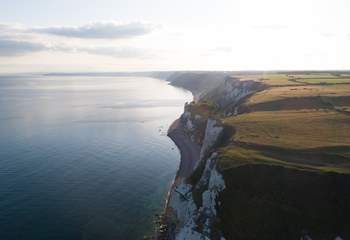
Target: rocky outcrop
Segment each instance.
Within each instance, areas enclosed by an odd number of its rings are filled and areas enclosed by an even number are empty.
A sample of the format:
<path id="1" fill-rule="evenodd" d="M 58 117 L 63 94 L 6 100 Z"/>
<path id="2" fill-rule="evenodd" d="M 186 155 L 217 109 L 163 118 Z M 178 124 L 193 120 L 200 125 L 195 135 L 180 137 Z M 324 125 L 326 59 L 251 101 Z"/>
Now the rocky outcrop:
<path id="1" fill-rule="evenodd" d="M 203 140 L 203 136 L 207 122 L 207 121 L 206 117 L 191 112 L 190 104 L 186 103 L 184 108 L 184 112 L 181 116 L 180 119 L 182 123 L 184 131 L 186 132 L 193 142 L 194 142 L 201 145 Z"/>

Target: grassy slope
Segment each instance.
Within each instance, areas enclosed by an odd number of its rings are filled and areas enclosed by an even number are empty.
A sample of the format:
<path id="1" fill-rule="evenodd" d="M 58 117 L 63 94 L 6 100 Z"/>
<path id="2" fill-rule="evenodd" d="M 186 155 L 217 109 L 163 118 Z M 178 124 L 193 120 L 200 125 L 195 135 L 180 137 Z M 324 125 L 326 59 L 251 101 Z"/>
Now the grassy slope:
<path id="1" fill-rule="evenodd" d="M 290 86 L 288 79 L 292 79 L 323 78 L 340 78 L 327 73 L 317 75 L 275 74 L 262 76 L 264 80 L 270 87 L 249 97 L 242 105 L 244 112 L 237 116 L 222 118 L 223 123 L 236 129 L 228 145 L 220 149 L 221 166 L 226 169 L 239 165 L 257 163 L 265 164 L 282 165 L 318 171 L 332 171 L 344 173 L 350 172 L 350 115 L 348 111 L 350 107 L 350 84 L 317 84 L 298 86 Z M 261 79 L 261 75 L 253 75 L 254 78 Z M 248 79 L 253 76 L 244 75 L 244 79 Z"/>
<path id="2" fill-rule="evenodd" d="M 225 118 L 224 123 L 234 126 L 236 130 L 235 134 L 232 138 L 233 141 L 274 146 L 285 148 L 298 149 L 304 149 L 333 146 L 350 146 L 350 116 L 335 111 L 325 110 L 294 110 L 292 111 L 269 111 L 253 112 L 240 115 L 236 117 Z"/>
<path id="3" fill-rule="evenodd" d="M 317 84 L 333 84 L 350 83 L 350 77 L 349 75 L 333 73 L 314 73 L 310 74 L 302 73 L 274 73 L 268 72 L 270 73 L 258 73 L 244 74 L 240 74 L 234 75 L 242 80 L 253 80 L 261 82 L 271 86 L 279 86 L 294 85 Z"/>
<path id="4" fill-rule="evenodd" d="M 340 84 L 336 85 L 315 85 L 317 86 L 311 85 L 307 86 L 279 87 L 270 88 L 261 92 L 257 93 L 248 99 L 246 103 L 251 106 L 257 104 L 269 102 L 282 100 L 290 98 L 297 98 L 316 97 L 320 96 L 329 97 L 350 96 L 350 84 Z"/>

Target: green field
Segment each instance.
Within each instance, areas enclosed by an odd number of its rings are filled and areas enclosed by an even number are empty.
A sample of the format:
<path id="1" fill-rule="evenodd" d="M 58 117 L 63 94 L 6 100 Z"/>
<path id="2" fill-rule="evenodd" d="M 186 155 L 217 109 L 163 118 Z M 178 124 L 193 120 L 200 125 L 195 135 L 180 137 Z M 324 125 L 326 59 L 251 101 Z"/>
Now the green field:
<path id="1" fill-rule="evenodd" d="M 286 74 L 281 74 L 268 73 L 264 74 L 244 74 L 233 75 L 243 81 L 246 80 L 252 80 L 264 83 L 265 84 L 271 86 L 280 86 L 295 85 L 299 85 L 303 84 L 301 83 L 290 81 L 291 78 Z"/>
<path id="2" fill-rule="evenodd" d="M 269 88 L 263 91 L 257 93 L 250 97 L 245 103 L 246 105 L 251 106 L 258 104 L 276 101 L 288 99 L 293 99 L 297 98 L 301 98 L 320 97 L 318 96 L 327 97 L 334 97 L 345 96 L 350 97 L 350 84 L 340 84 L 338 85 L 319 85 L 299 86 L 295 86 L 277 87 Z M 350 100 L 349 103 L 350 106 Z"/>
<path id="3" fill-rule="evenodd" d="M 296 79 L 297 82 L 309 84 L 341 84 L 350 83 L 350 78 L 299 78 L 301 79 Z"/>
<path id="4" fill-rule="evenodd" d="M 315 84 L 319 85 L 324 84 L 346 84 L 350 83 L 350 75 L 343 74 L 329 73 L 319 73 L 317 74 L 313 73 L 309 74 L 301 73 L 279 73 L 268 72 L 264 73 L 238 74 L 233 75 L 241 80 L 253 80 L 264 83 L 269 86 L 287 86 L 300 85 Z"/>
<path id="5" fill-rule="evenodd" d="M 242 80 L 254 80 L 262 82 L 267 86 L 264 90 L 251 95 L 240 104 L 241 111 L 239 115 L 220 118 L 224 124 L 234 129 L 229 144 L 219 149 L 220 159 L 219 163 L 224 169 L 247 164 L 262 164 L 283 165 L 287 167 L 316 171 L 332 171 L 342 173 L 350 173 L 350 77 L 344 74 L 324 73 L 314 73 L 310 74 L 300 73 L 267 73 L 265 74 L 253 74 L 237 75 Z"/>
<path id="6" fill-rule="evenodd" d="M 223 120 L 224 124 L 228 124 L 235 127 L 236 131 L 232 138 L 234 141 L 264 145 L 270 145 L 280 147 L 296 149 L 301 149 L 345 145 L 350 147 L 350 116 L 345 114 L 339 113 L 335 111 L 321 110 L 305 111 L 276 111 L 254 112 L 240 115 L 236 117 L 226 118 Z"/>

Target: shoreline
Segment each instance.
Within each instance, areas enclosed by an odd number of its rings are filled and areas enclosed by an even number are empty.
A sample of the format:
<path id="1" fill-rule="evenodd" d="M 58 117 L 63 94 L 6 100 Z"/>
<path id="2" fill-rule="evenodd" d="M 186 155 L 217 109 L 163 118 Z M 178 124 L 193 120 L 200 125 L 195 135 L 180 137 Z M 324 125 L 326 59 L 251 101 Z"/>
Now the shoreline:
<path id="1" fill-rule="evenodd" d="M 188 134 L 186 132 L 182 120 L 182 113 L 180 117 L 173 121 L 169 127 L 167 132 L 167 136 L 173 141 L 180 153 L 180 163 L 173 180 L 167 192 L 165 199 L 165 205 L 163 206 L 163 210 L 160 216 L 158 223 L 159 224 L 155 231 L 155 235 L 153 239 L 158 240 L 174 240 L 175 236 L 176 226 L 172 223 L 170 218 L 171 214 L 171 209 L 169 209 L 169 200 L 170 200 L 172 191 L 178 182 L 189 177 L 192 173 L 197 163 L 199 162 L 201 146 L 192 141 Z M 188 89 L 184 87 L 180 87 L 192 93 L 193 101 L 194 101 L 199 97 Z M 164 225 L 167 228 L 163 229 Z M 172 86 L 171 82 L 168 83 Z M 179 87 L 178 85 L 173 87 Z"/>
<path id="2" fill-rule="evenodd" d="M 180 181 L 190 176 L 193 172 L 194 168 L 199 160 L 200 152 L 200 146 L 192 141 L 185 131 L 180 117 L 173 122 L 170 126 L 168 130 L 167 136 L 173 141 L 180 152 L 180 162 L 179 167 L 168 191 L 166 197 L 165 203 L 161 217 L 159 221 L 159 229 L 156 230 L 155 237 L 156 240 L 173 240 L 175 236 L 175 232 L 176 226 L 172 224 L 169 217 L 171 213 L 168 204 L 171 197 L 171 193 L 174 187 Z M 167 226 L 166 231 L 162 231 L 162 226 Z"/>

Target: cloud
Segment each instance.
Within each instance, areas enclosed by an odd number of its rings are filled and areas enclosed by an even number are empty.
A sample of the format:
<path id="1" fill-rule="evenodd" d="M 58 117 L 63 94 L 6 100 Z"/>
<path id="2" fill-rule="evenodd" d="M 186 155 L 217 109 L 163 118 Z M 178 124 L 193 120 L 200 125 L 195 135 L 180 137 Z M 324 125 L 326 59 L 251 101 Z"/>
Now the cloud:
<path id="1" fill-rule="evenodd" d="M 2 23 L 0 23 L 0 29 L 1 33 L 2 33 L 6 32 L 5 33 L 14 29 L 15 29 L 15 25 L 10 25 Z"/>
<path id="2" fill-rule="evenodd" d="M 0 57 L 6 57 L 19 56 L 36 52 L 43 51 L 49 49 L 44 44 L 37 42 L 33 41 L 26 33 L 26 29 L 18 25 L 14 25 L 4 24 L 0 23 Z"/>
<path id="3" fill-rule="evenodd" d="M 149 50 L 139 48 L 127 47 L 117 47 L 119 48 L 113 47 L 94 47 L 90 48 L 77 48 L 76 51 L 85 52 L 90 54 L 108 56 L 118 58 L 148 58 L 152 56 L 152 55 Z"/>
<path id="4" fill-rule="evenodd" d="M 152 56 L 151 51 L 147 49 L 139 48 L 124 46 L 117 47 L 115 46 L 106 46 L 100 47 L 102 46 L 88 47 L 77 47 L 58 45 L 56 46 L 51 46 L 49 50 L 54 51 L 72 53 L 89 53 L 87 54 L 106 56 L 117 58 L 148 58 Z"/>
<path id="5" fill-rule="evenodd" d="M 145 34 L 151 30 L 145 24 L 135 23 L 123 25 L 109 22 L 111 23 L 97 23 L 75 28 L 64 27 L 60 28 L 32 28 L 21 25 L 0 24 L 0 57 L 6 57 L 19 56 L 36 52 L 43 51 L 74 53 L 86 53 L 94 55 L 98 55 L 119 58 L 148 58 L 152 56 L 151 51 L 144 49 L 130 46 L 100 45 L 93 41 L 92 41 L 90 45 L 76 45 L 56 37 L 57 36 L 43 38 L 42 34 L 46 34 L 51 31 L 55 32 L 54 35 L 58 35 L 76 37 L 87 38 L 92 40 L 95 38 L 125 38 Z"/>
<path id="6" fill-rule="evenodd" d="M 45 45 L 38 43 L 27 41 L 21 41 L 10 39 L 3 38 L 5 39 L 0 39 L 0 57 L 3 56 L 17 56 L 26 54 L 40 51 L 47 50 L 47 48 Z"/>
<path id="7" fill-rule="evenodd" d="M 39 28 L 35 28 L 31 29 L 33 32 L 42 33 L 59 36 L 78 38 L 89 39 L 113 39 L 130 38 L 145 35 L 149 33 L 154 29 L 153 25 L 136 22 L 124 24 L 113 22 L 97 22 L 89 24 L 75 27 L 55 27 Z"/>
<path id="8" fill-rule="evenodd" d="M 13 39 L 1 39 L 0 35 L 0 57 L 7 57 L 20 56 L 36 52 L 43 51 L 59 52 L 72 53 L 86 53 L 94 55 L 99 55 L 112 57 L 117 58 L 148 58 L 152 56 L 149 50 L 139 48 L 127 47 L 116 47 L 112 46 L 102 47 L 80 47 L 57 45 L 53 45 L 49 46 L 36 42 L 27 40 L 25 41 L 21 41 Z"/>

